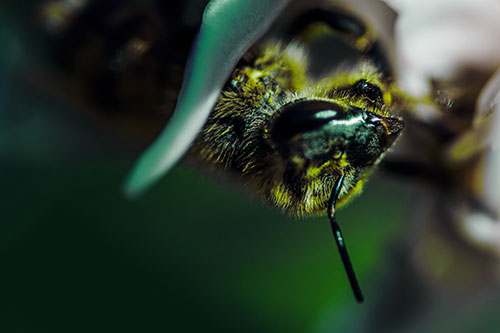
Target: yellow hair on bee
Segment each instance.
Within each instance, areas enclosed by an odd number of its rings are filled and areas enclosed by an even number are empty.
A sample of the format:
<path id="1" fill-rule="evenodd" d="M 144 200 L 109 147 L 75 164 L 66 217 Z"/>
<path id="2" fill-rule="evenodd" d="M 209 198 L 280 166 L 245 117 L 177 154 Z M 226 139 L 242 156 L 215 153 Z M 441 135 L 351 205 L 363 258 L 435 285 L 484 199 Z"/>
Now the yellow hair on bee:
<path id="1" fill-rule="evenodd" d="M 319 102 L 332 103 L 345 111 L 355 107 L 383 117 L 392 115 L 392 105 L 400 99 L 398 92 L 393 94 L 393 83 L 386 81 L 374 65 L 367 61 L 363 61 L 354 68 L 341 68 L 333 72 L 326 78 L 316 81 L 308 77 L 308 55 L 302 46 L 293 42 L 285 46 L 279 43 L 273 42 L 262 45 L 259 54 L 250 64 L 236 68 L 226 87 L 222 92 L 216 105 L 202 133 L 192 149 L 192 153 L 199 155 L 212 166 L 234 171 L 243 181 L 247 188 L 264 198 L 268 202 L 288 213 L 299 216 L 324 213 L 336 180 L 341 174 L 345 174 L 345 180 L 338 199 L 337 207 L 341 206 L 360 193 L 371 171 L 378 161 L 365 167 L 353 167 L 349 158 L 339 150 L 326 160 L 311 160 L 299 155 L 287 156 L 276 150 L 270 137 L 273 123 L 289 105 L 303 101 L 313 100 Z M 355 88 L 361 83 L 376 92 L 376 100 L 370 96 L 363 95 L 365 91 Z"/>

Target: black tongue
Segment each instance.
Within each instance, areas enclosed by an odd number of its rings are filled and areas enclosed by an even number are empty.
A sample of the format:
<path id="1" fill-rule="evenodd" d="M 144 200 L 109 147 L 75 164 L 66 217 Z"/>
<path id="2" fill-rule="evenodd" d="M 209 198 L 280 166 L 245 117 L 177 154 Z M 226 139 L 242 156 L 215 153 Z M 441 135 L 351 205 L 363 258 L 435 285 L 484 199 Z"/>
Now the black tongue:
<path id="1" fill-rule="evenodd" d="M 333 189 L 332 192 L 327 209 L 327 214 L 330 221 L 333 235 L 338 248 L 339 253 L 342 261 L 350 284 L 354 295 L 359 304 L 360 303 L 364 302 L 364 298 L 353 268 L 341 230 L 335 216 L 335 207 L 341 191 L 344 179 L 344 174 L 341 174 L 337 180 Z"/>

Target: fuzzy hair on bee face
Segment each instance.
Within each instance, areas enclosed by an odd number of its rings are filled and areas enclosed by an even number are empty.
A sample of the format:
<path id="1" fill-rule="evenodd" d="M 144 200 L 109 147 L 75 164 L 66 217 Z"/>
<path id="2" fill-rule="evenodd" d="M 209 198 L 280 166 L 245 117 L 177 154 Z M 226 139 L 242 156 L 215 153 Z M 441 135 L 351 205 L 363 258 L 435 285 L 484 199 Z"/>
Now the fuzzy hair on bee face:
<path id="1" fill-rule="evenodd" d="M 324 212 L 336 181 L 342 173 L 346 176 L 338 199 L 340 206 L 359 193 L 368 176 L 400 133 L 402 122 L 395 117 L 393 109 L 399 99 L 391 93 L 391 83 L 384 82 L 382 76 L 372 64 L 366 61 L 353 69 L 338 70 L 318 81 L 313 81 L 307 76 L 308 57 L 305 49 L 297 43 L 291 43 L 285 46 L 274 41 L 263 46 L 260 55 L 247 64 L 236 68 L 221 94 L 213 111 L 190 151 L 191 155 L 200 158 L 215 170 L 223 170 L 234 173 L 249 188 L 269 203 L 291 214 L 300 215 L 318 214 Z"/>

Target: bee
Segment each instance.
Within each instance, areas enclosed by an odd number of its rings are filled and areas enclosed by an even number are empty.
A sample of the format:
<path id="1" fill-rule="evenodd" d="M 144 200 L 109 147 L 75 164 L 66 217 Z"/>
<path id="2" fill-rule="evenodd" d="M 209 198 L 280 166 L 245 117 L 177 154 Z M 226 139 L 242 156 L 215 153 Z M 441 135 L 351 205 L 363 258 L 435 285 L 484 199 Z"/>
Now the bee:
<path id="1" fill-rule="evenodd" d="M 335 210 L 360 194 L 368 178 L 403 131 L 402 111 L 409 104 L 394 81 L 386 57 L 372 27 L 345 8 L 314 6 L 298 12 L 281 33 L 273 36 L 256 33 L 253 39 L 259 41 L 247 46 L 236 65 L 225 65 L 232 71 L 215 96 L 211 94 L 200 113 L 189 91 L 198 84 L 192 79 L 204 64 L 200 60 L 208 29 L 218 9 L 216 1 L 212 1 L 207 7 L 182 90 L 179 72 L 187 56 L 186 40 L 192 41 L 195 35 L 191 29 L 181 39 L 179 34 L 165 32 L 152 14 L 109 1 L 103 2 L 87 2 L 83 9 L 65 11 L 75 15 L 74 22 L 84 22 L 95 13 L 104 13 L 103 19 L 112 18 L 113 25 L 101 23 L 101 28 L 111 36 L 124 36 L 105 52 L 97 47 L 64 48 L 74 53 L 64 59 L 78 59 L 84 50 L 83 59 L 92 60 L 86 63 L 82 74 L 86 87 L 92 82 L 100 82 L 89 90 L 100 104 L 124 113 L 138 109 L 145 115 L 163 110 L 162 116 L 170 119 L 165 131 L 145 154 L 132 174 L 126 190 L 131 197 L 140 193 L 163 174 L 187 151 L 187 158 L 211 173 L 230 176 L 263 201 L 291 215 L 302 216 L 327 213 L 355 298 L 361 303 L 363 297 L 353 269 L 341 231 L 335 217 Z M 320 75 L 311 75 L 311 69 L 315 64 L 310 51 L 323 36 L 332 36 L 356 52 L 358 59 L 351 64 L 319 71 Z M 286 7 L 287 0 L 271 4 L 259 1 L 260 11 L 279 11 Z M 76 34 L 87 45 L 101 41 L 102 37 L 95 30 L 89 43 L 88 34 Z M 67 35 L 72 46 L 76 29 Z M 121 87 L 108 97 L 109 87 Z M 52 11 L 69 1 L 58 1 Z M 172 115 L 169 111 L 176 101 L 178 106 Z M 130 79 L 141 78 L 140 84 Z M 81 69 L 80 65 L 72 64 L 73 68 Z M 119 96 L 126 96 L 124 104 Z M 98 88 L 104 83 L 107 89 Z"/>

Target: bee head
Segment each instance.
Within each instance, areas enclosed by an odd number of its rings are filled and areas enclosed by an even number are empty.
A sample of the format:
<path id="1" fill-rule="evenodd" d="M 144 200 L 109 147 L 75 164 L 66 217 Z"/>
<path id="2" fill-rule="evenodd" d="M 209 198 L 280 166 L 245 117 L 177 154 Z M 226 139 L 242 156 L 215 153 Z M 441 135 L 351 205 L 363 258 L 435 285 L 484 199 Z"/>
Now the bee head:
<path id="1" fill-rule="evenodd" d="M 351 106 L 344 106 L 330 101 L 305 99 L 292 102 L 283 106 L 271 127 L 270 134 L 271 141 L 283 157 L 289 159 L 296 157 L 311 161 L 326 161 L 344 159 L 352 167 L 361 168 L 373 165 L 377 160 L 394 142 L 399 135 L 403 127 L 403 122 L 397 118 L 383 117 L 367 110 Z"/>

